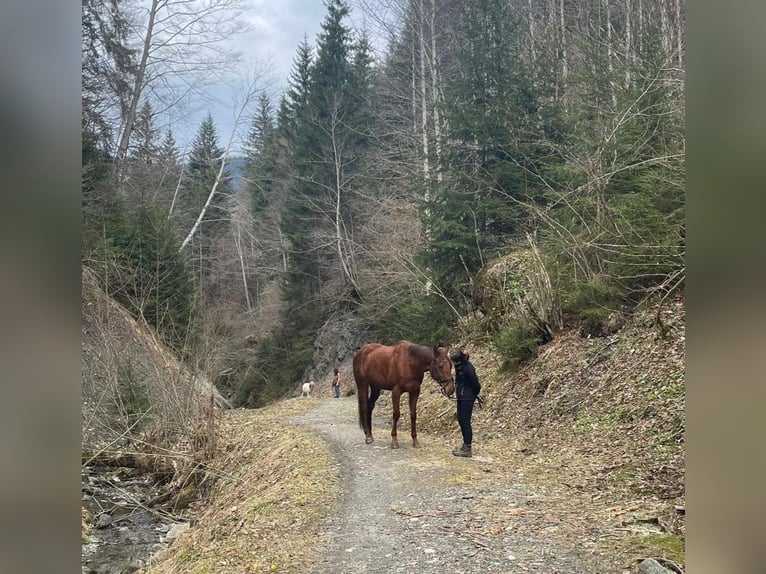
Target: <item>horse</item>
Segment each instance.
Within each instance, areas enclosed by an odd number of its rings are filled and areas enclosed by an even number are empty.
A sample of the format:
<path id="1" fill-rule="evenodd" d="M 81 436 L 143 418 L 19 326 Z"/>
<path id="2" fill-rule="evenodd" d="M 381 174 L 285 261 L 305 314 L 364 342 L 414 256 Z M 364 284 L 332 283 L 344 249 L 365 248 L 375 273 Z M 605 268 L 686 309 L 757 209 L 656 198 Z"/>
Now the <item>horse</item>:
<path id="1" fill-rule="evenodd" d="M 397 345 L 387 346 L 376 343 L 367 344 L 355 353 L 353 360 L 353 372 L 357 388 L 359 419 L 360 428 L 364 431 L 366 445 L 373 442 L 371 426 L 374 406 L 382 390 L 392 391 L 393 409 L 393 420 L 391 449 L 399 448 L 397 437 L 397 425 L 400 414 L 400 398 L 403 393 L 408 392 L 411 423 L 411 435 L 414 449 L 419 447 L 416 428 L 416 406 L 425 372 L 430 372 L 431 377 L 439 384 L 441 393 L 447 397 L 451 397 L 455 389 L 454 378 L 452 372 L 452 363 L 446 351 L 401 340 Z"/>
<path id="2" fill-rule="evenodd" d="M 302 387 L 302 397 L 310 397 L 314 389 L 315 384 L 313 380 L 311 381 L 303 384 Z"/>

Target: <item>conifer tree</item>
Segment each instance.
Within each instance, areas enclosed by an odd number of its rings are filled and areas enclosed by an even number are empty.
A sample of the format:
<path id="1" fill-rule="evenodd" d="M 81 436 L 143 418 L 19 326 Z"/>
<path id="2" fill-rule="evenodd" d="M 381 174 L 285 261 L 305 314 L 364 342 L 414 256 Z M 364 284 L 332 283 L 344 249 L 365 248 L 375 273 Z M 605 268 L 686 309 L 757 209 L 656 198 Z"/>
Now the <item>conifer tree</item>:
<path id="1" fill-rule="evenodd" d="M 138 112 L 134 129 L 132 134 L 131 159 L 144 165 L 150 167 L 156 163 L 159 153 L 159 131 L 155 128 L 152 107 L 149 101 L 145 101 L 142 105 Z"/>
<path id="2" fill-rule="evenodd" d="M 182 169 L 180 163 L 180 155 L 173 132 L 170 126 L 166 130 L 157 152 L 158 167 L 162 175 L 159 185 L 156 201 L 157 205 L 164 211 L 169 213 L 174 200 L 179 186 Z"/>
<path id="3" fill-rule="evenodd" d="M 536 180 L 527 176 L 536 171 L 537 151 L 534 145 L 539 136 L 533 134 L 538 114 L 537 96 L 520 51 L 520 27 L 507 2 L 500 0 L 478 0 L 465 5 L 460 31 L 465 43 L 458 57 L 463 71 L 448 82 L 445 112 L 451 129 L 444 144 L 450 179 L 428 207 L 427 226 L 438 278 L 443 282 L 442 288 L 451 290 L 466 286 L 491 253 L 522 231 L 526 213 L 519 206 L 535 195 Z"/>
<path id="4" fill-rule="evenodd" d="M 298 125 L 304 125 L 306 116 L 311 83 L 311 72 L 313 65 L 313 52 L 305 35 L 303 40 L 299 46 L 288 81 L 288 87 L 283 99 L 285 113 L 280 115 L 283 120 L 279 123 L 292 138 L 297 138 Z M 280 113 L 284 109 L 280 106 Z"/>
<path id="5" fill-rule="evenodd" d="M 286 230 L 295 249 L 293 255 L 300 279 L 310 291 L 316 293 L 320 284 L 318 280 L 322 270 L 328 269 L 346 284 L 349 293 L 356 292 L 355 276 L 349 242 L 351 230 L 351 204 L 355 177 L 363 170 L 361 158 L 365 137 L 371 126 L 360 123 L 366 119 L 362 111 L 369 101 L 362 89 L 369 85 L 371 61 L 366 43 L 354 67 L 355 46 L 349 29 L 344 21 L 350 12 L 344 0 L 334 0 L 327 3 L 327 11 L 317 43 L 317 55 L 310 72 L 310 82 L 305 113 L 298 116 L 291 149 L 295 162 L 296 181 L 288 199 L 286 218 Z M 312 235 L 297 236 L 296 229 L 309 229 Z M 360 79 L 355 81 L 355 71 Z"/>
<path id="6" fill-rule="evenodd" d="M 248 187 L 251 193 L 254 212 L 261 212 L 265 208 L 272 190 L 274 174 L 276 167 L 276 130 L 271 103 L 267 95 L 262 93 L 259 98 L 256 113 L 253 118 L 245 147 L 245 175 Z"/>
<path id="7" fill-rule="evenodd" d="M 183 234 L 189 231 L 202 210 L 218 175 L 223 158 L 224 151 L 220 144 L 214 121 L 209 112 L 202 122 L 194 139 L 179 200 L 180 208 L 179 223 Z M 214 253 L 214 243 L 227 229 L 230 218 L 230 198 L 232 191 L 230 185 L 230 176 L 226 172 L 211 204 L 207 209 L 198 231 L 193 239 L 191 252 L 196 275 L 200 281 L 204 281 L 210 270 L 209 262 Z"/>

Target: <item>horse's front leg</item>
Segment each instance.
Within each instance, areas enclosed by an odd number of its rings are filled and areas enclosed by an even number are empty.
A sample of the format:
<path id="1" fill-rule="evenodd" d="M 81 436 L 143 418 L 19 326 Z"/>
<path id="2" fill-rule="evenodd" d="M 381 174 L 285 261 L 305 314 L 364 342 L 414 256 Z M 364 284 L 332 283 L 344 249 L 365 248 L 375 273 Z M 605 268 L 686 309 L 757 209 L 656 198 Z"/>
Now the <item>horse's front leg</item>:
<path id="1" fill-rule="evenodd" d="M 419 395 L 419 389 L 409 392 L 409 403 L 411 422 L 411 435 L 413 443 L 413 448 L 419 448 L 420 444 L 417 438 L 416 420 L 417 414 L 416 407 Z"/>
<path id="2" fill-rule="evenodd" d="M 392 391 L 393 415 L 393 422 L 391 434 L 392 438 L 391 449 L 399 449 L 397 437 L 397 426 L 400 415 L 400 403 L 401 391 L 398 386 L 395 386 Z"/>

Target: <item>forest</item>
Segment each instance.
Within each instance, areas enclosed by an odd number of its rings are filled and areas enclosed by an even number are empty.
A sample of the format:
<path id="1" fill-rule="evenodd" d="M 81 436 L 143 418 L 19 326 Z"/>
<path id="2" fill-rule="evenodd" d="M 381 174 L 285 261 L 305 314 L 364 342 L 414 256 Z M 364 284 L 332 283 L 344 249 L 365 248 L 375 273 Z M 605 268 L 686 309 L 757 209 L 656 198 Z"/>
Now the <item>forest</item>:
<path id="1" fill-rule="evenodd" d="M 565 329 L 578 329 L 585 338 L 608 335 L 623 316 L 649 301 L 656 305 L 685 285 L 684 1 L 676 0 L 328 0 L 320 34 L 297 44 L 287 89 L 274 96 L 257 73 L 241 93 L 234 113 L 249 135 L 240 153 L 209 115 L 199 125 L 189 150 L 180 149 L 172 122 L 190 89 L 204 90 L 205 80 L 237 59 L 226 47 L 242 28 L 240 1 L 149 0 L 141 11 L 130 0 L 82 0 L 82 265 L 107 295 L 125 308 L 186 370 L 208 380 L 232 406 L 259 407 L 292 395 L 311 371 L 317 336 L 331 320 L 352 326 L 359 338 L 390 344 L 401 339 L 443 346 L 462 340 L 481 341 L 500 355 L 509 369 L 525 361 Z M 159 413 L 126 363 L 116 375 L 114 406 L 120 413 L 118 435 Z M 351 15 L 363 16 L 366 28 L 351 26 Z"/>

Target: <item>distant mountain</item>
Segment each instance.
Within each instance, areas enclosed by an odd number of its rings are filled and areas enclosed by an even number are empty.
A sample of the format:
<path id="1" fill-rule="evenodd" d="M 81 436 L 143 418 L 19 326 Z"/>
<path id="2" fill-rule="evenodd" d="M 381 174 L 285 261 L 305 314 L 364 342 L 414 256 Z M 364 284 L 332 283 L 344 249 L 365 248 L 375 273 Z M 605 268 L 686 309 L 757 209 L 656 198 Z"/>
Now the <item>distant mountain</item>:
<path id="1" fill-rule="evenodd" d="M 246 158 L 243 156 L 230 156 L 227 161 L 228 170 L 232 178 L 232 189 L 238 189 L 243 182 L 245 165 Z"/>

